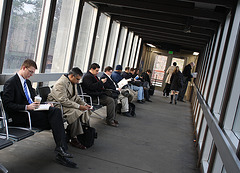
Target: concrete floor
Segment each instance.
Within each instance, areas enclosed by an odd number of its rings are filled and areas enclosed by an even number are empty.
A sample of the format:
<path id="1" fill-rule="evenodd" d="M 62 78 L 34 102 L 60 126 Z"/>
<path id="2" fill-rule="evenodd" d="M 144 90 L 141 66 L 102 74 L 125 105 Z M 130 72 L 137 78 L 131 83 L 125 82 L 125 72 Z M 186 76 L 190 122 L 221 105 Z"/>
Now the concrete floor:
<path id="1" fill-rule="evenodd" d="M 193 143 L 194 138 L 190 103 L 183 103 L 181 102 L 176 105 L 169 104 L 169 98 L 163 97 L 161 91 L 156 91 L 154 96 L 151 97 L 152 103 L 139 104 L 135 102 L 137 117 L 133 118 L 125 117 L 118 115 L 120 126 L 116 128 L 105 125 L 103 120 L 94 116 L 91 119 L 92 126 L 96 128 L 98 133 L 98 139 L 95 140 L 95 145 L 87 150 L 82 150 L 69 146 L 69 152 L 75 155 L 72 160 L 78 164 L 78 169 L 68 168 L 60 165 L 55 162 L 55 155 L 53 151 L 54 147 L 54 142 L 50 131 L 45 131 L 38 133 L 31 137 L 22 141 L 14 143 L 13 145 L 0 151 L 0 161 L 9 171 L 9 173 L 66 173 L 70 172 L 93 173 L 200 173 L 199 169 L 196 168 L 197 158 L 197 153 Z M 103 115 L 106 113 L 104 108 L 97 111 Z"/>

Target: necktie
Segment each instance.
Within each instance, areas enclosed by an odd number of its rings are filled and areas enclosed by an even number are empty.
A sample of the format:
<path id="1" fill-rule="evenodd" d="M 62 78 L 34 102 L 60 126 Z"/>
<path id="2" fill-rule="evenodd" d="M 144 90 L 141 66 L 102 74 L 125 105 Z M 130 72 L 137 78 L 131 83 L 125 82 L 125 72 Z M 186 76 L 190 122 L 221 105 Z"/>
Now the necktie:
<path id="1" fill-rule="evenodd" d="M 27 87 L 26 80 L 24 82 L 24 92 L 26 97 L 29 104 L 33 103 L 33 102 L 30 97 L 27 91 Z"/>

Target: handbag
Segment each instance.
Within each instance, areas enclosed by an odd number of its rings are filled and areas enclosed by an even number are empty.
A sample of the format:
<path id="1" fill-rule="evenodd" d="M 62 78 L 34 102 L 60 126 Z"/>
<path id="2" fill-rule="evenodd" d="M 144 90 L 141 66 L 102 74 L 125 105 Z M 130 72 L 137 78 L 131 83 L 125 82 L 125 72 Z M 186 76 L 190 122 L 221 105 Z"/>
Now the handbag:
<path id="1" fill-rule="evenodd" d="M 82 124 L 83 131 L 84 133 L 80 135 L 77 136 L 78 141 L 83 145 L 88 148 L 89 148 L 94 144 L 94 140 L 97 138 L 97 133 L 95 128 L 91 127 L 90 126 L 86 124 Z"/>
<path id="2" fill-rule="evenodd" d="M 113 98 L 113 99 L 117 99 L 119 94 L 121 93 L 117 90 L 107 89 L 106 88 L 105 93 L 106 95 Z"/>

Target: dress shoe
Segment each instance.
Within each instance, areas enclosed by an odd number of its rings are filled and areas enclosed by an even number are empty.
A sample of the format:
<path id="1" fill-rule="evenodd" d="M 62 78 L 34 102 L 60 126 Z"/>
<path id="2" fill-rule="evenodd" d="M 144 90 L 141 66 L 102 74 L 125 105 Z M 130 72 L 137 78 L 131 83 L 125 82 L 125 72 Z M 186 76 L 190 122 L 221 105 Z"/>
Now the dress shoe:
<path id="1" fill-rule="evenodd" d="M 122 114 L 123 116 L 132 117 L 130 113 L 128 112 L 123 112 Z"/>
<path id="2" fill-rule="evenodd" d="M 73 168 L 77 168 L 77 164 L 68 159 L 69 158 L 63 157 L 59 154 L 56 155 L 56 160 L 58 163 L 67 167 Z"/>
<path id="3" fill-rule="evenodd" d="M 151 102 L 153 101 L 149 99 L 145 101 Z"/>
<path id="4" fill-rule="evenodd" d="M 109 121 L 111 122 L 107 122 L 106 121 L 107 125 L 114 127 L 118 127 L 118 123 L 117 125 L 114 121 Z"/>
<path id="5" fill-rule="evenodd" d="M 186 102 L 182 99 L 178 100 L 181 102 Z"/>
<path id="6" fill-rule="evenodd" d="M 115 124 L 119 125 L 119 122 L 117 120 L 113 120 Z"/>
<path id="7" fill-rule="evenodd" d="M 138 103 L 143 104 L 142 100 L 137 100 Z"/>
<path id="8" fill-rule="evenodd" d="M 88 149 L 86 147 L 79 142 L 77 138 L 72 138 L 70 142 L 71 145 L 77 148 L 85 150 L 86 149 Z"/>
<path id="9" fill-rule="evenodd" d="M 65 151 L 64 150 L 62 147 L 56 147 L 55 149 L 55 153 L 63 157 L 72 158 L 73 158 L 73 155 L 68 153 Z"/>

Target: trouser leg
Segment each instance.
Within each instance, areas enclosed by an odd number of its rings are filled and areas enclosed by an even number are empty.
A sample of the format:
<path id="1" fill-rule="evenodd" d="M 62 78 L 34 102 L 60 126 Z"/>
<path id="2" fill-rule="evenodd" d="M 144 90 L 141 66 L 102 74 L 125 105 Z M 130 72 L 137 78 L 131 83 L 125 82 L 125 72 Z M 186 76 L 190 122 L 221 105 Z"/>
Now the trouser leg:
<path id="1" fill-rule="evenodd" d="M 73 138 L 77 136 L 78 135 L 83 134 L 83 131 L 81 121 L 79 117 L 77 120 L 72 123 L 68 125 L 68 129 L 70 132 L 71 138 Z"/>
<path id="2" fill-rule="evenodd" d="M 106 96 L 102 96 L 100 99 L 100 104 L 106 106 L 107 106 L 107 114 L 106 121 L 109 122 L 113 121 L 115 119 L 116 115 L 115 109 L 117 104 L 117 101 L 114 99 L 110 97 Z"/>
<path id="3" fill-rule="evenodd" d="M 56 147 L 63 147 L 66 149 L 67 149 L 66 138 L 64 126 L 63 122 L 62 113 L 60 109 L 52 107 L 50 107 L 48 111 L 38 111 L 40 112 L 32 111 L 31 113 L 32 123 L 33 127 L 35 127 L 43 129 L 52 129 L 52 133 L 54 138 L 55 144 L 56 142 Z"/>
<path id="4" fill-rule="evenodd" d="M 121 100 L 122 107 L 121 110 L 122 114 L 124 112 L 128 112 L 129 110 L 129 105 L 128 98 L 127 97 L 123 97 Z"/>

